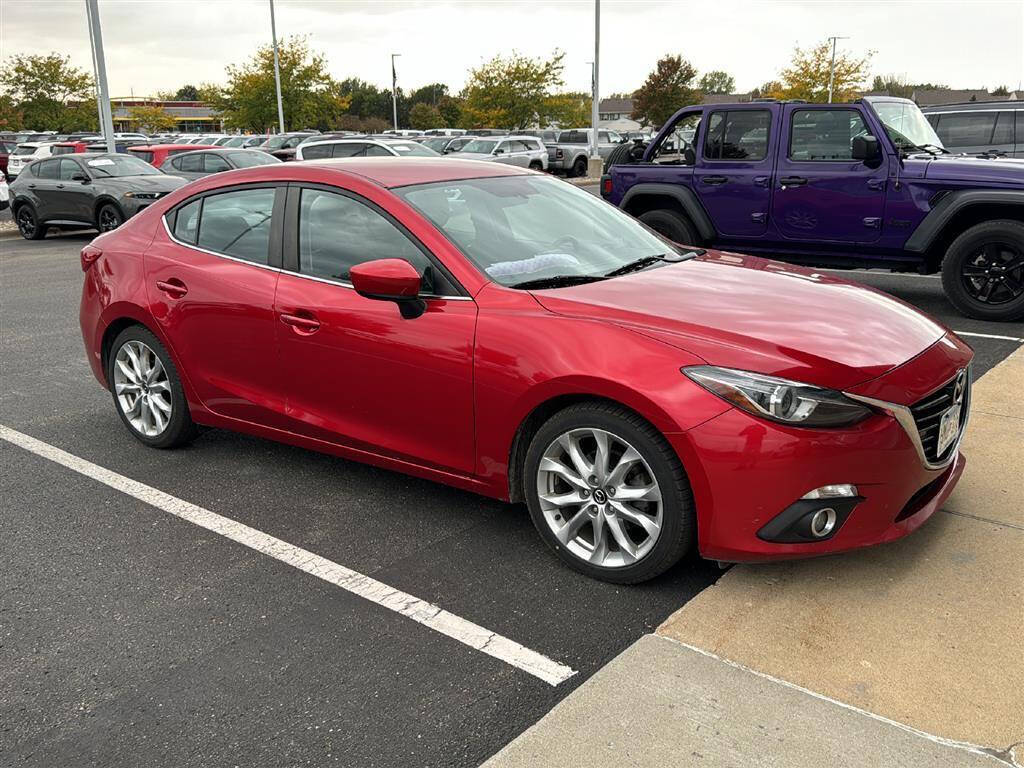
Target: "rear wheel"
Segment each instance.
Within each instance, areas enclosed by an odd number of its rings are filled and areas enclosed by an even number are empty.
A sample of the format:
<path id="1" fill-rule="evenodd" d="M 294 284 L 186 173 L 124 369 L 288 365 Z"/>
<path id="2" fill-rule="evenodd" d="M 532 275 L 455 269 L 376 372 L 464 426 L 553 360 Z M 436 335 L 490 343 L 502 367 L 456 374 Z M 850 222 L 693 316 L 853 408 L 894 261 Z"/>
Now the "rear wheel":
<path id="1" fill-rule="evenodd" d="M 117 229 L 125 220 L 124 216 L 118 207 L 111 203 L 107 203 L 100 208 L 97 215 L 97 229 L 101 232 L 108 232 Z"/>
<path id="2" fill-rule="evenodd" d="M 15 215 L 15 221 L 18 227 L 20 233 L 26 240 L 38 240 L 44 238 L 47 231 L 47 227 L 39 223 L 37 216 L 33 208 L 28 204 L 23 204 L 18 209 Z"/>
<path id="3" fill-rule="evenodd" d="M 1024 223 L 1012 220 L 996 220 L 982 223 L 970 228 L 954 240 L 947 251 L 942 265 L 942 281 L 947 297 L 963 314 L 973 318 L 996 321 L 1016 321 L 1024 318 Z"/>
<path id="4" fill-rule="evenodd" d="M 539 161 L 530 161 L 529 168 L 536 171 L 543 171 L 543 164 Z"/>
<path id="5" fill-rule="evenodd" d="M 589 166 L 587 158 L 581 156 L 575 160 L 572 169 L 571 175 L 575 177 L 583 177 L 587 176 Z"/>
<path id="6" fill-rule="evenodd" d="M 699 238 L 687 217 L 676 211 L 669 209 L 656 209 L 643 213 L 638 217 L 640 221 L 674 242 L 684 245 L 696 246 L 700 245 Z"/>
<path id="7" fill-rule="evenodd" d="M 659 432 L 636 414 L 610 403 L 584 403 L 561 410 L 540 428 L 529 445 L 524 468 L 524 489 L 531 517 L 542 538 L 567 565 L 589 576 L 614 583 L 636 583 L 656 577 L 677 562 L 690 547 L 694 539 L 695 519 L 691 489 L 678 457 Z"/>

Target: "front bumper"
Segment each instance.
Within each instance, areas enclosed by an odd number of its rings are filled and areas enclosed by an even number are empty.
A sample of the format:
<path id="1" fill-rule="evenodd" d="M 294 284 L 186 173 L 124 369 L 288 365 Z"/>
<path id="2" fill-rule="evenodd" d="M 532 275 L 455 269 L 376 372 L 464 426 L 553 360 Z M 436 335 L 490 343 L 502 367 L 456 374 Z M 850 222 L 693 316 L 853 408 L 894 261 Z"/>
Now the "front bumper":
<path id="1" fill-rule="evenodd" d="M 799 429 L 760 419 L 734 408 L 687 432 L 668 436 L 690 478 L 697 509 L 699 550 L 705 558 L 731 562 L 761 561 L 829 554 L 896 540 L 916 530 L 943 504 L 962 474 L 967 461 L 956 447 L 942 466 L 934 467 L 923 460 L 911 434 L 892 414 L 880 411 L 864 421 L 846 429 Z M 767 541 L 759 535 L 767 524 L 813 489 L 836 484 L 855 484 L 860 497 L 832 536 L 818 541 Z M 887 375 L 854 389 L 877 395 L 901 392 L 907 404 L 914 403 L 967 366 L 972 353 L 957 340 L 955 345 L 939 344 Z"/>

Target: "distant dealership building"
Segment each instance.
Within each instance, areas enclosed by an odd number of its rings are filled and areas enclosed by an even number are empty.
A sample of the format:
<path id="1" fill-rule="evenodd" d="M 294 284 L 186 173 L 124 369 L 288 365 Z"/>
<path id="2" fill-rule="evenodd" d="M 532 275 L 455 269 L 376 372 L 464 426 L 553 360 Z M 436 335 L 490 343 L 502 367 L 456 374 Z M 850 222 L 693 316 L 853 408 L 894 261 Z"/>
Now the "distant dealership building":
<path id="1" fill-rule="evenodd" d="M 206 103 L 199 101 L 165 101 L 147 98 L 121 98 L 111 100 L 113 114 L 114 130 L 120 132 L 138 131 L 138 127 L 131 114 L 131 109 L 135 107 L 159 107 L 178 121 L 174 131 L 181 133 L 223 132 L 223 121 L 219 114 Z"/>

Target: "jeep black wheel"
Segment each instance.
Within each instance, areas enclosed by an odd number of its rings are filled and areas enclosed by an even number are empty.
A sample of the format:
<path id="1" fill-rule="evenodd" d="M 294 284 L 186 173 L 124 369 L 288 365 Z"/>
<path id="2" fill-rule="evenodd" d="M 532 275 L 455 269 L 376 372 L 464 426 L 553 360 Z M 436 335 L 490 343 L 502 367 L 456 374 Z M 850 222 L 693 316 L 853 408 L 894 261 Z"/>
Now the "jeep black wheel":
<path id="1" fill-rule="evenodd" d="M 15 221 L 21 235 L 28 240 L 38 240 L 44 238 L 48 227 L 39 223 L 34 210 L 30 205 L 24 204 L 18 208 L 15 217 Z"/>
<path id="2" fill-rule="evenodd" d="M 676 243 L 684 245 L 696 246 L 700 245 L 699 238 L 687 217 L 679 212 L 669 209 L 655 209 L 644 213 L 639 216 L 639 220 L 663 236 Z"/>
<path id="3" fill-rule="evenodd" d="M 943 285 L 948 298 L 964 314 L 973 318 L 998 321 L 1014 321 L 1024 318 L 1024 224 L 1010 220 L 997 220 L 976 225 L 956 238 L 946 253 L 942 273 Z"/>

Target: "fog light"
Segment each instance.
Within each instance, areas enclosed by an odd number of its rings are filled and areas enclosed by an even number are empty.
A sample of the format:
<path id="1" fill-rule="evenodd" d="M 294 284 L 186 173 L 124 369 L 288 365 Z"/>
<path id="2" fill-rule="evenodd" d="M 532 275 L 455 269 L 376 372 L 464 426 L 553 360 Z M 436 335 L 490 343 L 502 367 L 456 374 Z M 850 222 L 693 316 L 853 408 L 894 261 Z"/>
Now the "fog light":
<path id="1" fill-rule="evenodd" d="M 856 486 L 851 484 L 833 484 L 823 486 L 813 490 L 804 495 L 801 499 L 851 498 L 858 496 L 858 491 Z"/>
<path id="2" fill-rule="evenodd" d="M 836 510 L 830 507 L 819 509 L 812 517 L 810 523 L 810 530 L 813 536 L 819 538 L 823 538 L 831 534 L 835 527 L 837 519 Z"/>

